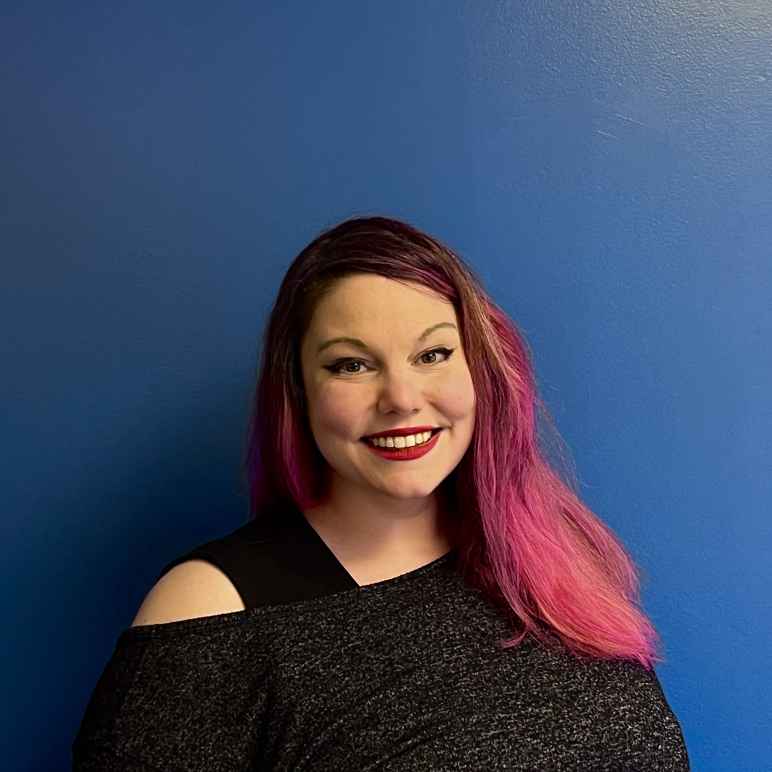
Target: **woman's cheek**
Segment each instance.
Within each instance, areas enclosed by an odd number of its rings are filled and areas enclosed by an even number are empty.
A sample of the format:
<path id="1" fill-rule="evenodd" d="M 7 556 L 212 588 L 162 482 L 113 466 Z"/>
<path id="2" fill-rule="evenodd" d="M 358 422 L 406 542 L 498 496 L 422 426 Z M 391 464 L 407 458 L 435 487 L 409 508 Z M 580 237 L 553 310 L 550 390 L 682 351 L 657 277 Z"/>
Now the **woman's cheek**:
<path id="1" fill-rule="evenodd" d="M 352 398 L 350 390 L 345 391 L 339 388 L 334 388 L 339 384 L 331 384 L 317 395 L 316 406 L 316 423 L 323 431 L 346 437 L 351 434 L 362 420 L 356 400 Z"/>
<path id="2" fill-rule="evenodd" d="M 448 418 L 461 420 L 466 417 L 475 408 L 476 400 L 473 384 L 470 376 L 462 377 L 456 375 L 451 379 L 446 380 L 438 391 L 437 402 Z"/>

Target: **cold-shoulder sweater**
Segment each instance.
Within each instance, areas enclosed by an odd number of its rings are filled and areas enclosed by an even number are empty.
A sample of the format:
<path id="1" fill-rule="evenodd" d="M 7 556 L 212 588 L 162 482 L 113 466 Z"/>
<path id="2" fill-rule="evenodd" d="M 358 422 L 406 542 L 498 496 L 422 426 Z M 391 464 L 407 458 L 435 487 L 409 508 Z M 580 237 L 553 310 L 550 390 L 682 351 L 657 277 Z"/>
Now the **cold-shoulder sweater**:
<path id="1" fill-rule="evenodd" d="M 512 637 L 513 630 L 501 611 L 465 582 L 454 566 L 455 551 L 397 577 L 360 587 L 298 509 L 289 506 L 184 553 L 163 568 L 159 577 L 176 564 L 197 557 L 220 567 L 244 599 L 245 610 L 160 624 L 142 625 L 123 629 L 94 689 L 72 747 L 74 771 L 202 770 L 306 770 L 338 772 L 373 770 L 590 770 L 594 771 L 690 770 L 681 728 L 666 699 L 656 674 L 631 660 L 580 660 L 564 650 L 544 646 L 528 635 L 518 647 L 504 649 L 496 643 Z"/>

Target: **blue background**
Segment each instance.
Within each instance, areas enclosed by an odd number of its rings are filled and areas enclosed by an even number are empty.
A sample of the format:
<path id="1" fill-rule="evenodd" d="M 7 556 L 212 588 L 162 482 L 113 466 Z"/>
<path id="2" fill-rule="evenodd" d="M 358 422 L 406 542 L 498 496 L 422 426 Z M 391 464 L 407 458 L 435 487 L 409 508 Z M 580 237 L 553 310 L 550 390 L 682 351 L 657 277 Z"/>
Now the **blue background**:
<path id="1" fill-rule="evenodd" d="M 3 758 L 18 770 L 64 769 L 88 697 L 121 630 L 127 627 L 161 567 L 182 551 L 242 525 L 248 509 L 239 467 L 263 324 L 283 273 L 294 255 L 322 229 L 352 215 L 381 214 L 403 218 L 443 239 L 474 267 L 492 294 L 520 326 L 533 350 L 541 390 L 574 457 L 584 499 L 619 535 L 642 570 L 644 605 L 664 639 L 666 662 L 657 669 L 697 770 L 770 769 L 772 528 L 770 524 L 772 141 L 772 7 L 767 0 L 468 2 L 443 0 L 279 3 L 7 3 L 0 33 L 1 330 L 2 567 L 5 592 Z"/>

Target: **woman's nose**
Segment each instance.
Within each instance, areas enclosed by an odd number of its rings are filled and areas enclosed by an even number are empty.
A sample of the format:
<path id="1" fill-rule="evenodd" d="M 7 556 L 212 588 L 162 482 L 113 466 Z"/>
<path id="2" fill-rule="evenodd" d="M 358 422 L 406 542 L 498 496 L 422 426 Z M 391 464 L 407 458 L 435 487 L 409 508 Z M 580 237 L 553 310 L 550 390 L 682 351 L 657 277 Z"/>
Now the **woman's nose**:
<path id="1" fill-rule="evenodd" d="M 416 383 L 415 374 L 392 374 L 385 378 L 380 388 L 378 403 L 379 409 L 385 412 L 391 412 L 410 413 L 420 409 L 423 403 L 423 398 L 421 393 L 420 384 Z"/>

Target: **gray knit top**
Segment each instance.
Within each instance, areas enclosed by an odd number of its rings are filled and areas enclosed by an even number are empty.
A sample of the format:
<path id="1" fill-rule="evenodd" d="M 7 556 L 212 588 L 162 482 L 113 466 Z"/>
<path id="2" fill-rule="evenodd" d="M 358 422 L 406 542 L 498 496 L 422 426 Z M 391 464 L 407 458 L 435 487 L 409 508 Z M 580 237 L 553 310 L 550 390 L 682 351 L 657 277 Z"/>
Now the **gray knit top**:
<path id="1" fill-rule="evenodd" d="M 682 730 L 666 699 L 656 674 L 631 661 L 579 660 L 566 651 L 544 647 L 528 636 L 520 646 L 502 650 L 496 643 L 513 632 L 503 614 L 466 583 L 454 567 L 455 550 L 402 576 L 359 587 L 297 509 L 289 508 L 182 554 L 162 570 L 194 557 L 210 560 L 226 572 L 244 599 L 245 611 L 123 629 L 93 692 L 72 747 L 74 770 L 223 770 L 357 770 L 690 770 Z"/>

